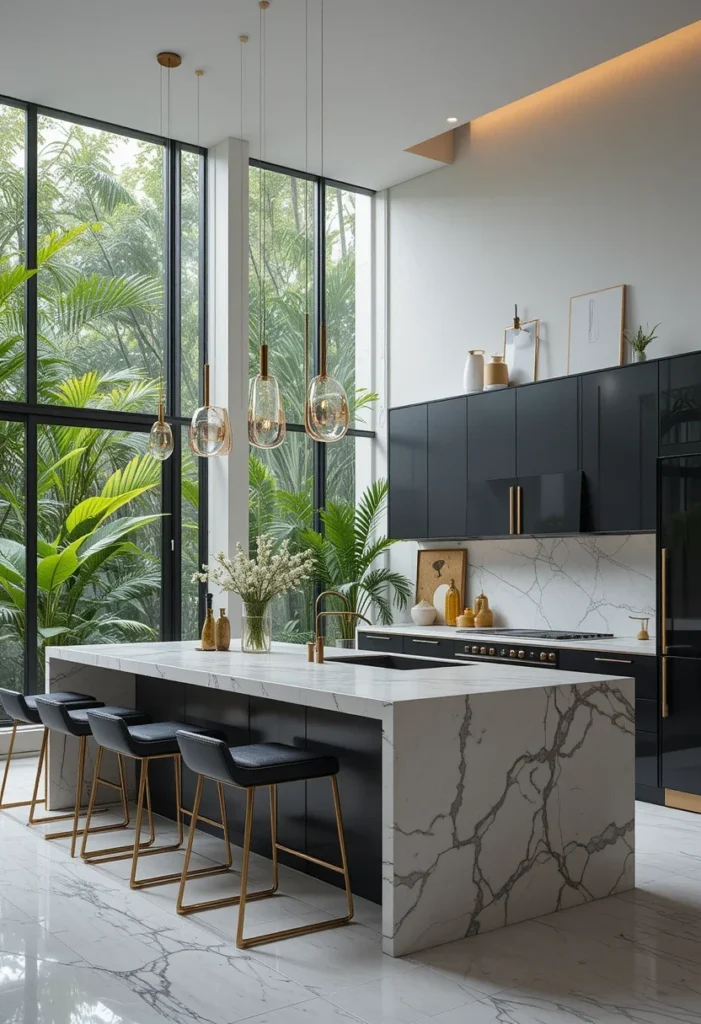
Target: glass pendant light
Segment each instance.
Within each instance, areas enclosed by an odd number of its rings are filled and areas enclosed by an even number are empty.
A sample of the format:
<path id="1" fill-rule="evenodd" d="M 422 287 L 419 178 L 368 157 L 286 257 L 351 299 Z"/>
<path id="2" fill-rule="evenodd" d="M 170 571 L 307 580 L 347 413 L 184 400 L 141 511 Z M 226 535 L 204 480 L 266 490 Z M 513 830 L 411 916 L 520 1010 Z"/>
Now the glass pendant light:
<path id="1" fill-rule="evenodd" d="M 232 448 L 232 438 L 230 422 L 227 410 L 223 407 L 210 405 L 210 385 L 209 364 L 204 364 L 204 405 L 197 409 L 193 415 L 189 429 L 188 443 L 191 451 L 199 457 L 208 457 L 230 455 Z"/>
<path id="2" fill-rule="evenodd" d="M 148 450 L 152 457 L 160 461 L 164 461 L 172 455 L 174 448 L 174 441 L 171 427 L 165 420 L 163 388 L 162 379 L 159 383 L 159 407 L 158 418 L 152 427 L 149 435 Z"/>
<path id="3" fill-rule="evenodd" d="M 286 424 L 278 380 L 269 371 L 269 349 L 266 339 L 266 316 L 267 310 L 265 272 L 266 262 L 265 258 L 266 242 L 265 216 L 266 206 L 265 197 L 266 171 L 261 167 L 259 174 L 259 246 L 261 271 L 259 307 L 260 363 L 259 373 L 250 381 L 248 413 L 248 436 L 251 446 L 262 449 L 272 449 L 282 445 L 286 435 Z M 265 13 L 269 6 L 269 0 L 259 0 L 260 20 L 260 89 L 259 93 L 260 117 L 261 160 L 265 160 L 266 86 L 266 36 Z"/>
<path id="4" fill-rule="evenodd" d="M 350 424 L 350 412 L 346 393 L 341 383 L 327 373 L 327 333 L 326 326 L 323 322 L 320 327 L 320 353 L 319 374 L 313 378 L 309 386 L 305 412 L 305 427 L 309 425 L 308 433 L 317 440 L 327 443 L 331 443 L 341 440 L 346 434 Z M 321 26 L 321 81 L 320 96 L 321 118 L 321 177 L 324 178 L 324 2 L 321 0 L 320 10 Z"/>

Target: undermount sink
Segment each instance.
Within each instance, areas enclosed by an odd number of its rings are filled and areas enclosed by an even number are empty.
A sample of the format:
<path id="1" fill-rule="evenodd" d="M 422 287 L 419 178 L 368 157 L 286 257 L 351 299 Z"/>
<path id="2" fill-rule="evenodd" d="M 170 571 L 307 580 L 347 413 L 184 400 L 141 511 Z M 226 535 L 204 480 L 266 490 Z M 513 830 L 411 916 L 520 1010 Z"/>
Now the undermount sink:
<path id="1" fill-rule="evenodd" d="M 429 670 L 452 667 L 466 663 L 463 661 L 459 662 L 443 660 L 424 659 L 387 654 L 371 654 L 365 655 L 359 654 L 346 657 L 325 657 L 324 663 L 343 663 L 390 670 Z"/>

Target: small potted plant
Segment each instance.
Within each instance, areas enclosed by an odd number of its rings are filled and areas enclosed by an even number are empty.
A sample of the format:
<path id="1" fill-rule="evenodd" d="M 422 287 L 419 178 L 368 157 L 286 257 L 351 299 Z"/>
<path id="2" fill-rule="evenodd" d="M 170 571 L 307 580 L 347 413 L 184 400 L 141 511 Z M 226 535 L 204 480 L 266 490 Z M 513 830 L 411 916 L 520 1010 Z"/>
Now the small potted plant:
<path id="1" fill-rule="evenodd" d="M 641 362 L 646 361 L 646 350 L 649 344 L 657 338 L 656 331 L 660 325 L 659 323 L 650 330 L 647 324 L 645 332 L 640 324 L 636 332 L 629 331 L 625 331 L 625 337 L 631 347 L 633 354 L 633 362 Z"/>
<path id="2" fill-rule="evenodd" d="M 311 575 L 313 563 L 312 552 L 307 550 L 294 554 L 290 552 L 288 539 L 280 544 L 278 551 L 274 553 L 275 542 L 272 536 L 263 534 L 257 537 L 257 558 L 249 558 L 239 544 L 232 560 L 221 551 L 215 557 L 213 566 L 202 565 L 202 572 L 193 574 L 192 582 L 212 583 L 224 591 L 239 594 L 243 601 L 242 628 L 242 651 L 246 653 L 266 653 L 270 651 L 272 635 L 272 619 L 270 605 L 272 598 L 295 588 Z"/>

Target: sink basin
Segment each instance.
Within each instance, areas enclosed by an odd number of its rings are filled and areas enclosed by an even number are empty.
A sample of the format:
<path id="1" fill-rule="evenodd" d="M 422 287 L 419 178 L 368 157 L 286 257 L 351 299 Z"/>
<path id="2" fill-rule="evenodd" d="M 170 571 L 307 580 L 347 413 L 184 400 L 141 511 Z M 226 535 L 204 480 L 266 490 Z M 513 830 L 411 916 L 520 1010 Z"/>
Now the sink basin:
<path id="1" fill-rule="evenodd" d="M 324 663 L 343 663 L 390 670 L 426 670 L 440 668 L 454 667 L 466 663 L 462 661 L 458 662 L 445 660 L 435 660 L 387 654 L 359 654 L 341 658 L 331 656 L 324 659 Z"/>

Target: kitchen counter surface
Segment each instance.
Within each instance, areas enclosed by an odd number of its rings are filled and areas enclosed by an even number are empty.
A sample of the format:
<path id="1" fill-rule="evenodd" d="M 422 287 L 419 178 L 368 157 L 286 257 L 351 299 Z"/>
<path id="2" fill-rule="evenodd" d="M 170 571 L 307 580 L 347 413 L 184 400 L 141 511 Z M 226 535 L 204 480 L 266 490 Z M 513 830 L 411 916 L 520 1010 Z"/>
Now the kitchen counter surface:
<path id="1" fill-rule="evenodd" d="M 545 674 L 538 666 L 477 662 L 436 666 L 427 658 L 425 669 L 406 671 L 343 663 L 347 658 L 372 657 L 374 653 L 327 648 L 322 666 L 307 662 L 305 646 L 274 642 L 271 654 L 251 655 L 241 653 L 239 641 L 233 643 L 239 648 L 224 652 L 201 652 L 196 650 L 196 642 L 177 642 L 53 647 L 47 648 L 47 661 L 54 666 L 52 679 L 59 680 L 62 673 L 57 661 L 64 661 L 243 694 L 381 719 L 386 707 L 400 702 L 432 700 L 441 697 L 460 697 L 506 691 L 558 686 L 578 686 L 617 681 L 605 673 L 594 675 L 551 669 Z"/>
<path id="2" fill-rule="evenodd" d="M 596 651 L 656 657 L 657 653 L 656 640 L 653 635 L 650 640 L 642 641 L 633 636 L 605 638 L 587 641 L 577 640 L 564 641 L 530 638 L 504 638 L 505 642 L 518 646 L 549 647 L 588 651 L 592 652 Z M 390 626 L 359 626 L 358 632 L 450 639 L 467 642 L 471 640 L 495 640 L 496 631 L 482 631 L 475 629 L 460 631 L 454 627 L 439 626 L 421 627 L 409 622 Z"/>

